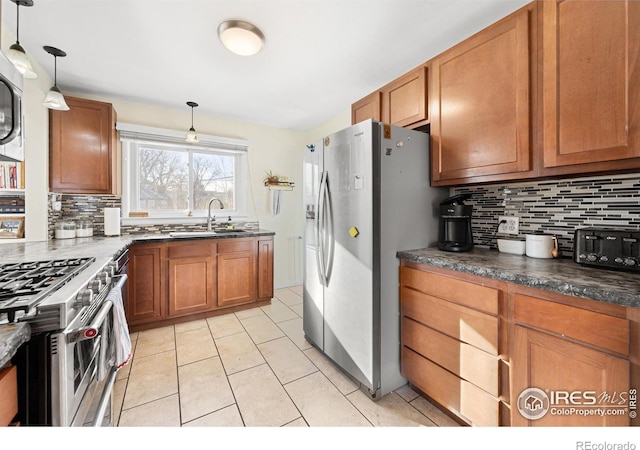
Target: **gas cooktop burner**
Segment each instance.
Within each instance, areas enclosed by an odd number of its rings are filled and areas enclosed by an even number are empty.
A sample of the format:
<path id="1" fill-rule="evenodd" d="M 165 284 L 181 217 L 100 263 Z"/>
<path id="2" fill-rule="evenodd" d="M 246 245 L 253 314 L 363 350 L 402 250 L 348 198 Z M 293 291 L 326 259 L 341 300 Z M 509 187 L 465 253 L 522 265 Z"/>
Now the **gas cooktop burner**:
<path id="1" fill-rule="evenodd" d="M 14 322 L 18 311 L 23 311 L 25 315 L 48 295 L 58 289 L 93 262 L 95 258 L 78 258 L 19 263 L 0 264 L 0 313 L 6 313 L 9 322 Z"/>

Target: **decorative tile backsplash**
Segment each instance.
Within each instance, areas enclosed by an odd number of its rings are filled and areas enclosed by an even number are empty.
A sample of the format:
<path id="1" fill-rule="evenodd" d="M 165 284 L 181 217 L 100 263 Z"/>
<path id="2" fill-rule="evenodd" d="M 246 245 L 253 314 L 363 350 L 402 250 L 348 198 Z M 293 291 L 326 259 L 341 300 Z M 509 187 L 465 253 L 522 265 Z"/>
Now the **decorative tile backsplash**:
<path id="1" fill-rule="evenodd" d="M 112 195 L 77 195 L 55 194 L 57 200 L 61 201 L 62 206 L 61 211 L 54 211 L 50 201 L 48 212 L 48 233 L 49 239 L 53 239 L 54 235 L 54 226 L 57 221 L 63 219 L 81 219 L 90 220 L 94 223 L 93 235 L 104 235 L 104 218 L 103 209 L 106 207 L 121 207 L 121 197 Z M 54 194 L 49 194 L 50 198 Z"/>
<path id="2" fill-rule="evenodd" d="M 582 178 L 514 183 L 504 183 L 480 186 L 455 187 L 451 189 L 451 195 L 468 193 L 473 195 L 466 203 L 474 205 L 472 225 L 475 244 L 496 248 L 496 229 L 498 225 L 498 215 L 515 215 L 519 217 L 519 236 L 501 234 L 497 237 L 510 238 L 524 238 L 525 234 L 540 232 L 557 235 L 560 249 L 564 256 L 570 256 L 573 250 L 573 234 L 575 229 L 581 227 L 593 227 L 640 230 L 640 173 L 620 175 L 607 175 Z"/>
<path id="3" fill-rule="evenodd" d="M 55 234 L 54 226 L 57 221 L 63 219 L 79 219 L 90 220 L 94 223 L 93 236 L 104 236 L 104 217 L 103 208 L 108 207 L 121 207 L 121 197 L 111 195 L 77 195 L 55 194 L 57 200 L 61 201 L 61 211 L 54 211 L 49 203 L 48 218 L 48 233 L 49 239 L 53 239 Z M 121 234 L 134 234 L 167 233 L 175 231 L 202 231 L 207 229 L 206 224 L 200 223 L 198 224 L 160 224 L 138 225 L 121 225 Z M 234 221 L 233 225 L 237 228 L 252 229 L 259 229 L 259 222 L 240 222 Z"/>

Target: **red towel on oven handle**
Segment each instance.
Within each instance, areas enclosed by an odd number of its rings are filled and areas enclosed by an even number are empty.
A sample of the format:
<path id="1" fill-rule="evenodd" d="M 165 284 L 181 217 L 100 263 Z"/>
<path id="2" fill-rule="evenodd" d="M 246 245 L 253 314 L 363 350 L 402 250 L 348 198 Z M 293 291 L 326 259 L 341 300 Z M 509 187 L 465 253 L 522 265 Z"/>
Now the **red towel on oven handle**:
<path id="1" fill-rule="evenodd" d="M 118 369 L 125 365 L 131 358 L 132 354 L 131 349 L 132 349 L 130 336 L 126 319 L 121 288 L 115 287 L 110 291 L 105 300 L 113 302 L 113 317 L 114 325 L 113 334 L 115 341 L 115 365 Z"/>

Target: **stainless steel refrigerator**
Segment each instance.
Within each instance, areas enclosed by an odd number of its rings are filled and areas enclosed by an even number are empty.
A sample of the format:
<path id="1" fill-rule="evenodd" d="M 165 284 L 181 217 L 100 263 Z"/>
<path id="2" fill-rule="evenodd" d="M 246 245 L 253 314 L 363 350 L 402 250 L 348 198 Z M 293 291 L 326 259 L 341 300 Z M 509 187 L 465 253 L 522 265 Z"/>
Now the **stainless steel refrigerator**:
<path id="1" fill-rule="evenodd" d="M 367 120 L 306 146 L 303 167 L 303 196 L 305 220 L 304 257 L 303 327 L 306 339 L 319 349 L 345 371 L 361 383 L 362 390 L 376 400 L 406 383 L 400 372 L 399 263 L 395 252 L 435 245 L 437 241 L 439 202 L 448 197 L 449 189 L 431 188 L 429 184 L 429 136 L 425 133 Z"/>

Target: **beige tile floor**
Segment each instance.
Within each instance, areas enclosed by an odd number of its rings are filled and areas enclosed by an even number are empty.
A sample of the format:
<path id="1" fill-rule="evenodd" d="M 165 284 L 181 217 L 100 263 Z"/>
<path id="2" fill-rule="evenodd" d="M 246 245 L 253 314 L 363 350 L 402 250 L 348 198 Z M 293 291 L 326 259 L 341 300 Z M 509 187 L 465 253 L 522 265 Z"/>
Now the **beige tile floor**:
<path id="1" fill-rule="evenodd" d="M 406 385 L 375 402 L 367 398 L 354 381 L 304 339 L 302 327 L 302 307 L 301 286 L 276 290 L 272 305 L 132 334 L 134 356 L 131 362 L 119 371 L 115 389 L 116 424 L 120 427 L 158 426 L 163 427 L 311 427 L 334 426 L 365 427 L 434 426 L 458 426 L 454 421 Z"/>

